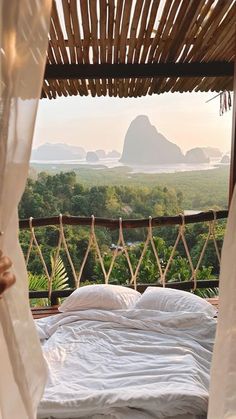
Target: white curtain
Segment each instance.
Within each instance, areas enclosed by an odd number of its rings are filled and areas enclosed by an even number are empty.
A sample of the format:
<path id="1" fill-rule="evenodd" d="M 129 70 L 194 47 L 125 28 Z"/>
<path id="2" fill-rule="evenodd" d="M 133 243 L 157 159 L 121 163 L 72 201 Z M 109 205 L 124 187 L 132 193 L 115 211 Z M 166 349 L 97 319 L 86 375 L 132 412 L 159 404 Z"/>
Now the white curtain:
<path id="1" fill-rule="evenodd" d="M 222 253 L 219 296 L 220 306 L 216 338 L 213 357 L 211 373 L 210 396 L 208 415 L 208 419 L 236 419 L 236 188 L 235 188 L 231 204 L 224 241 Z"/>
<path id="2" fill-rule="evenodd" d="M 16 276 L 16 284 L 6 292 L 0 302 L 0 419 L 34 419 L 36 415 L 36 408 L 43 391 L 46 378 L 46 369 L 33 323 L 28 301 L 28 285 L 27 274 L 23 256 L 18 241 L 18 224 L 17 207 L 25 186 L 38 101 L 40 96 L 45 63 L 51 7 L 51 0 L 0 0 L 0 148 L 0 231 L 4 233 L 0 235 L 0 249 L 13 260 L 13 270 Z"/>

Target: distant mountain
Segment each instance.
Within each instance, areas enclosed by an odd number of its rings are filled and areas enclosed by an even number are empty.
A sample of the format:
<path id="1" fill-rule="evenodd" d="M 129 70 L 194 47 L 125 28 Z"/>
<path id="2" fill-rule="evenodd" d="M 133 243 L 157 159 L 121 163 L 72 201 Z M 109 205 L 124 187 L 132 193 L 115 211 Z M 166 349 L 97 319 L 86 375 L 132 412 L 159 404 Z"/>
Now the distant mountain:
<path id="1" fill-rule="evenodd" d="M 98 162 L 99 160 L 99 158 L 96 152 L 90 151 L 88 153 L 87 151 L 86 157 L 86 161 L 89 162 Z"/>
<path id="2" fill-rule="evenodd" d="M 97 154 L 97 155 L 99 159 L 105 159 L 106 157 L 106 153 L 103 149 L 99 149 L 94 152 Z"/>
<path id="3" fill-rule="evenodd" d="M 114 150 L 113 150 L 107 153 L 107 155 L 108 158 L 120 158 L 121 156 L 121 155 L 118 151 Z"/>
<path id="4" fill-rule="evenodd" d="M 230 163 L 230 159 L 229 155 L 224 155 L 221 160 L 221 163 L 225 164 L 229 164 Z"/>
<path id="5" fill-rule="evenodd" d="M 127 164 L 139 164 L 143 165 L 160 164 L 181 163 L 184 161 L 184 157 L 179 147 L 170 141 L 161 134 L 157 130 L 150 122 L 147 116 L 143 115 L 138 115 L 131 123 L 128 129 L 125 137 L 123 150 L 121 158 L 121 162 Z"/>
<path id="6" fill-rule="evenodd" d="M 32 150 L 31 159 L 32 160 L 45 160 L 43 161 L 52 160 L 72 160 L 79 159 L 77 160 L 83 159 L 86 157 L 86 153 L 84 149 L 80 147 L 69 145 L 62 143 L 45 143 L 37 148 L 37 149 Z"/>
<path id="7" fill-rule="evenodd" d="M 99 159 L 114 158 L 120 158 L 121 156 L 121 155 L 118 151 L 114 150 L 111 151 L 106 153 L 103 149 L 98 149 L 100 150 L 96 150 L 95 152 L 99 158 Z"/>
<path id="8" fill-rule="evenodd" d="M 222 153 L 218 148 L 210 147 L 201 147 L 201 148 L 206 154 L 209 158 L 220 158 L 222 157 Z"/>
<path id="9" fill-rule="evenodd" d="M 210 160 L 203 148 L 198 147 L 188 150 L 185 156 L 185 162 L 188 163 L 196 164 L 201 163 L 209 163 L 209 159 Z"/>

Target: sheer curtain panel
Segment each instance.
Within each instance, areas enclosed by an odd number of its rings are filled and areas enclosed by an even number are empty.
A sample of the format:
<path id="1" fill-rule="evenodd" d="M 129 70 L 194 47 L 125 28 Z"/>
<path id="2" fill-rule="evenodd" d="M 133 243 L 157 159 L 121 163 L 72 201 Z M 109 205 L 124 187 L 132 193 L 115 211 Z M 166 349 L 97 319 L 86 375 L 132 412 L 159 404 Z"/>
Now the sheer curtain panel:
<path id="1" fill-rule="evenodd" d="M 46 369 L 28 303 L 28 282 L 26 269 L 22 252 L 18 240 L 18 222 L 17 207 L 25 186 L 26 181 L 36 114 L 42 83 L 45 64 L 51 8 L 51 0 L 0 0 L 0 153 L 0 248 L 12 259 L 14 272 L 16 276 L 16 284 L 6 292 L 0 302 L 0 419 L 34 419 L 36 415 L 36 408 L 44 388 L 46 377 Z"/>
<path id="2" fill-rule="evenodd" d="M 210 397 L 208 415 L 208 419 L 236 419 L 236 265 L 235 261 L 236 253 L 236 189 L 235 187 L 231 204 L 224 241 L 221 260 L 220 286 L 219 297 L 220 305 L 217 330 L 212 363 L 210 390 Z"/>

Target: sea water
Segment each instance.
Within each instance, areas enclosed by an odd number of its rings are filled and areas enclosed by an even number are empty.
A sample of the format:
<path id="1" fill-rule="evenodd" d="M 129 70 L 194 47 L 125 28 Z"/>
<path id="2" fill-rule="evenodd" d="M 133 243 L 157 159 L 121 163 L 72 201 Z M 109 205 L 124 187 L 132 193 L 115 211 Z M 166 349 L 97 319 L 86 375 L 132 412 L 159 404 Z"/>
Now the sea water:
<path id="1" fill-rule="evenodd" d="M 96 170 L 101 170 L 107 168 L 128 167 L 130 173 L 147 173 L 151 174 L 166 173 L 170 173 L 191 171 L 195 171 L 210 170 L 220 166 L 225 166 L 225 164 L 220 163 L 220 159 L 211 159 L 209 163 L 189 163 L 167 164 L 145 165 L 140 165 L 122 164 L 119 160 L 119 158 L 108 158 L 102 159 L 96 162 L 89 162 L 85 160 L 46 160 L 32 160 L 31 163 L 42 164 L 47 164 L 52 168 L 53 165 L 70 165 L 73 171 L 73 166 L 88 166 Z"/>

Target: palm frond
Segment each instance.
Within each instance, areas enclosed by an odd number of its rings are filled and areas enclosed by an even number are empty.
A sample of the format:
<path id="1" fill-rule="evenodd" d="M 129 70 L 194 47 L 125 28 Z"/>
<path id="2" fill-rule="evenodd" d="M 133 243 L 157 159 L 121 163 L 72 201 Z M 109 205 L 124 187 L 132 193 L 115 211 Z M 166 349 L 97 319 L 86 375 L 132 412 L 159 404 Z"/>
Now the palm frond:
<path id="1" fill-rule="evenodd" d="M 52 289 L 55 290 L 59 290 L 68 289 L 69 287 L 69 279 L 63 261 L 59 255 L 57 259 L 56 262 L 51 254 L 50 261 L 51 259 L 51 266 L 52 270 L 54 273 L 52 283 Z"/>

